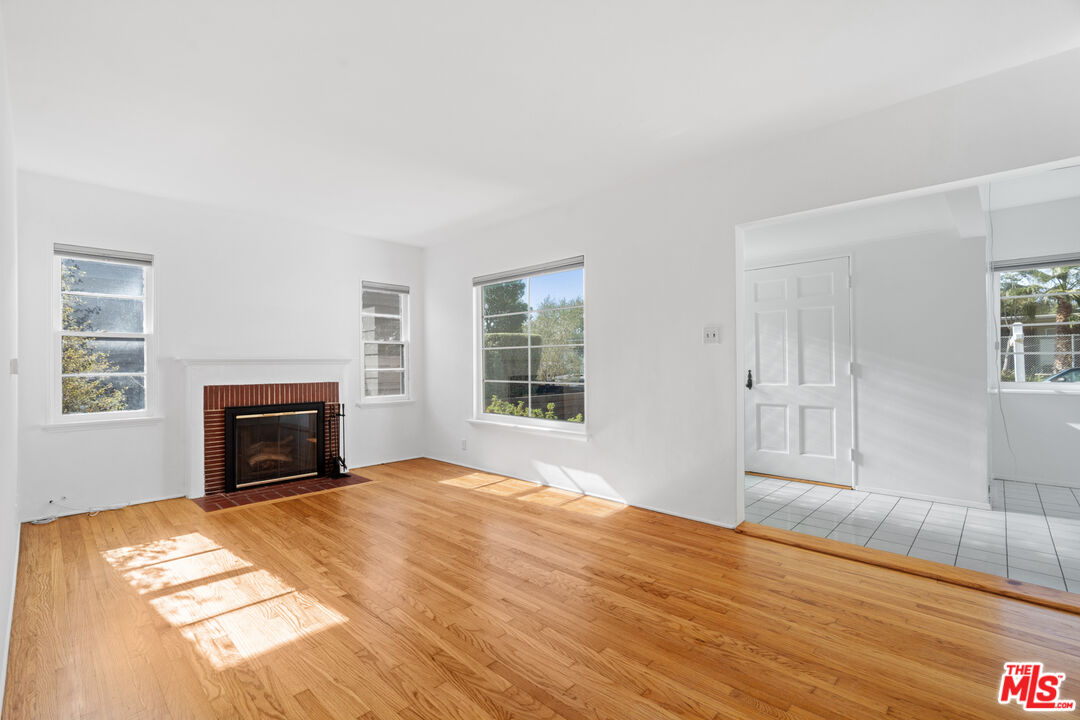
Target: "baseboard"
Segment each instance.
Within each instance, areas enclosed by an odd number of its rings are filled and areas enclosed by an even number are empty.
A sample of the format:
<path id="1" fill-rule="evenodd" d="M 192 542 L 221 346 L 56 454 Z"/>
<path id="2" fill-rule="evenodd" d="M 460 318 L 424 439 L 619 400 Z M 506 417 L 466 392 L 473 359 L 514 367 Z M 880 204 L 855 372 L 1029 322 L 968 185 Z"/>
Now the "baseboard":
<path id="1" fill-rule="evenodd" d="M 104 512 L 108 510 L 160 501 L 187 497 L 184 493 L 133 500 L 121 505 L 95 506 L 91 509 L 70 509 L 57 507 L 58 512 L 54 514 L 56 518 L 65 517 L 93 512 Z M 53 517 L 52 515 L 41 516 L 19 519 L 20 524 Z"/>
<path id="2" fill-rule="evenodd" d="M 424 458 L 486 473 L 529 482 L 536 482 L 540 485 L 626 505 L 636 508 L 728 529 L 735 529 L 739 523 L 729 524 L 701 517 L 676 513 L 668 510 L 641 504 L 629 503 L 624 499 L 591 492 L 584 492 L 580 488 L 555 484 L 544 481 L 538 481 L 525 478 L 517 478 L 496 470 L 465 464 L 461 462 L 433 456 L 424 456 Z"/>
<path id="3" fill-rule="evenodd" d="M 1080 485 L 1073 485 L 1065 484 L 1059 481 L 1012 474 L 1004 474 L 994 473 L 994 480 L 1008 481 L 1029 484 L 1035 484 L 1076 489 L 1080 489 Z"/>
<path id="4" fill-rule="evenodd" d="M 13 621 L 14 605 L 19 564 L 19 555 L 21 543 L 21 526 L 16 526 L 15 531 L 14 556 L 11 583 L 11 592 L 7 602 L 8 618 L 6 627 L 2 628 L 4 641 L 0 661 L 0 712 L 1 714 L 5 695 L 7 668 L 10 657 L 10 650 L 11 630 Z"/>
<path id="5" fill-rule="evenodd" d="M 903 491 L 860 485 L 852 489 L 856 491 L 867 492 L 892 496 L 961 506 L 985 510 L 991 509 L 990 501 L 982 502 L 949 497 Z"/>

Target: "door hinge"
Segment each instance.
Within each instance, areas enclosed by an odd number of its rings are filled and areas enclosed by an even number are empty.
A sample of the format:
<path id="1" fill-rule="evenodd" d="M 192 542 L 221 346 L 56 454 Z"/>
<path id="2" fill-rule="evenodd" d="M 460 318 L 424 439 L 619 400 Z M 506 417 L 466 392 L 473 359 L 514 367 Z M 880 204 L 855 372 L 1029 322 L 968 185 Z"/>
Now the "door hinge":
<path id="1" fill-rule="evenodd" d="M 855 463 L 857 459 L 857 452 L 855 448 L 850 448 L 849 453 L 850 460 Z"/>

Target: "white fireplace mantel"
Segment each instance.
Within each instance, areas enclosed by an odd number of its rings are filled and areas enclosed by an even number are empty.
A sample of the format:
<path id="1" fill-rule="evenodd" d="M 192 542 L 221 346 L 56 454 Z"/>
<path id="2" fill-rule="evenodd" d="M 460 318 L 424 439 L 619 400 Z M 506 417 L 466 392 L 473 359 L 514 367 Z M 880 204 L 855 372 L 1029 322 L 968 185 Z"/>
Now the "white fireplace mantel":
<path id="1" fill-rule="evenodd" d="M 348 366 L 354 361 L 348 358 L 282 358 L 235 357 L 231 358 L 176 358 L 185 370 L 185 424 L 187 439 L 188 472 L 187 477 L 187 496 L 193 498 L 204 496 L 204 415 L 203 400 L 204 388 L 209 385 L 327 382 L 339 383 L 339 396 L 344 403 L 350 398 Z"/>

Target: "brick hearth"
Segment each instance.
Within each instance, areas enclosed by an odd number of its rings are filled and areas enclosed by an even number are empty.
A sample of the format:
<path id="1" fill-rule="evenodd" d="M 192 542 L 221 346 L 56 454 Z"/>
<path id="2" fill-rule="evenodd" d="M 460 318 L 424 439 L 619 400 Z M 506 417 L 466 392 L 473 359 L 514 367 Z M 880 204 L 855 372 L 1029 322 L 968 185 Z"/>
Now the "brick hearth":
<path id="1" fill-rule="evenodd" d="M 332 416 L 338 411 L 339 393 L 338 382 L 314 382 L 310 383 L 291 383 L 236 385 L 209 385 L 204 387 L 203 398 L 204 422 L 204 491 L 207 496 L 222 493 L 225 488 L 225 426 L 224 413 L 226 407 L 322 402 L 326 404 L 324 435 L 327 439 L 325 456 L 327 468 L 331 467 L 330 459 L 338 454 L 337 424 L 331 422 Z"/>

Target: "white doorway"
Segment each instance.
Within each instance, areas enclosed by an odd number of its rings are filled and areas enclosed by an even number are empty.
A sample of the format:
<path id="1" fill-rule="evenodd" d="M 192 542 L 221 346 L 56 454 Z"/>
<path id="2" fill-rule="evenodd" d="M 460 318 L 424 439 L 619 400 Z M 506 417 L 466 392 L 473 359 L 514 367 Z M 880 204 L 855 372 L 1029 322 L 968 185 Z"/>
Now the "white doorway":
<path id="1" fill-rule="evenodd" d="M 843 257 L 750 270 L 745 273 L 745 345 L 747 364 L 745 415 L 745 465 L 747 472 L 853 487 L 853 428 L 849 259 Z"/>

